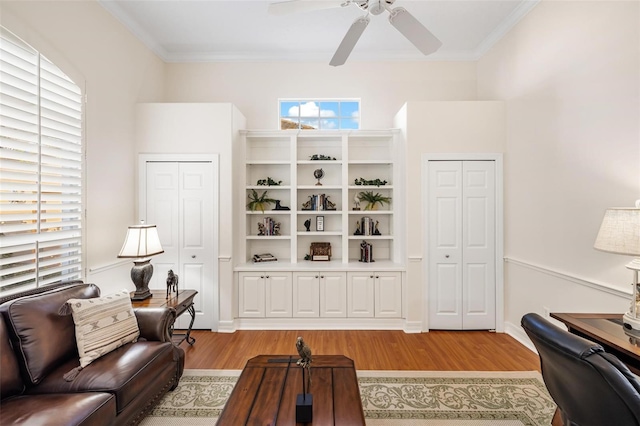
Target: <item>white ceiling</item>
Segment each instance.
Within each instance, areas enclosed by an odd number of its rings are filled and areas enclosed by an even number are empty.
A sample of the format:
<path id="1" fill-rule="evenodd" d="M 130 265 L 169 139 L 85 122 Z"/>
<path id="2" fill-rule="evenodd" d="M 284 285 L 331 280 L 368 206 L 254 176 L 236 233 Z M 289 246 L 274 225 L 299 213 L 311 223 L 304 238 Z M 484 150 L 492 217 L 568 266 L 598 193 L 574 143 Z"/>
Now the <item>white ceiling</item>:
<path id="1" fill-rule="evenodd" d="M 318 10 L 282 16 L 267 14 L 269 0 L 98 0 L 101 5 L 110 12 L 154 52 L 167 62 L 268 61 L 313 61 L 328 62 L 353 21 L 366 13 L 353 4 L 346 7 Z M 489 49 L 537 4 L 540 0 L 397 0 L 392 7 L 404 7 L 444 43 L 436 54 L 425 57 L 388 22 L 388 13 L 370 17 L 371 21 L 347 61 L 368 60 L 382 61 L 393 60 L 476 60 Z"/>

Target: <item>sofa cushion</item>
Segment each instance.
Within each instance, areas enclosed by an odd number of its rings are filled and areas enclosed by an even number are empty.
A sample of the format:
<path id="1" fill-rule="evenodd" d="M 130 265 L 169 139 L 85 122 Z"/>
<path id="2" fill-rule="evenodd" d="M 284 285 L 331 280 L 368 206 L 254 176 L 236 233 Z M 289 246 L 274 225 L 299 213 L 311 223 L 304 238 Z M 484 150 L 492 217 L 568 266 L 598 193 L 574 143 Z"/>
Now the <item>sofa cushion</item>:
<path id="1" fill-rule="evenodd" d="M 75 325 L 71 315 L 63 316 L 59 315 L 60 308 L 70 299 L 94 298 L 100 296 L 100 291 L 98 287 L 92 284 L 81 284 L 71 287 L 65 287 L 44 293 L 19 298 L 0 305 L 0 311 L 4 317 L 14 349 L 18 356 L 18 361 L 24 372 L 23 378 L 30 381 L 26 386 L 38 384 L 45 376 L 62 363 L 74 358 L 77 364 L 77 348 L 75 338 Z"/>
<path id="2" fill-rule="evenodd" d="M 114 425 L 116 417 L 115 398 L 109 393 L 79 393 L 74 394 L 28 395 L 17 396 L 2 401 L 0 413 L 0 424 L 4 426 L 17 425 L 82 425 L 91 426 Z"/>
<path id="3" fill-rule="evenodd" d="M 80 367 L 84 368 L 96 359 L 127 343 L 135 342 L 140 334 L 137 321 L 134 314 L 128 290 L 120 291 L 122 292 L 91 299 L 71 299 L 67 302 L 72 312 L 75 325 L 75 335 L 80 361 Z"/>
<path id="4" fill-rule="evenodd" d="M 4 320 L 0 314 L 0 398 L 4 399 L 10 396 L 22 393 L 25 387 L 20 375 L 18 362 L 10 342 L 8 332 Z"/>
<path id="5" fill-rule="evenodd" d="M 38 386 L 27 390 L 28 393 L 38 394 L 47 393 L 106 392 L 112 393 L 116 396 L 117 412 L 119 413 L 130 403 L 140 395 L 144 393 L 157 378 L 161 378 L 166 383 L 171 376 L 176 374 L 175 366 L 177 361 L 172 342 L 141 341 L 130 343 L 120 347 L 97 359 L 81 371 L 73 381 L 66 381 L 62 376 L 77 364 L 77 360 L 73 360 L 61 365 L 44 379 Z"/>

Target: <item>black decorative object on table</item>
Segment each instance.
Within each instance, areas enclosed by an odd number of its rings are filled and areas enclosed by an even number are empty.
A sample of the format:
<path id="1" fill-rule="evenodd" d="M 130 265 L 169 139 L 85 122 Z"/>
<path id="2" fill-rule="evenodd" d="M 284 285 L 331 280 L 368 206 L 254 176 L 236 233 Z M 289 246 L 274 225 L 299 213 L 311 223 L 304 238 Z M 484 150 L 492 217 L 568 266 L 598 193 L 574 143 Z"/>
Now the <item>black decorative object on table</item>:
<path id="1" fill-rule="evenodd" d="M 304 225 L 306 229 L 307 233 L 308 232 L 310 231 L 310 227 L 311 223 L 310 219 L 307 219 L 304 223 Z"/>
<path id="2" fill-rule="evenodd" d="M 166 281 L 166 287 L 167 285 L 166 294 L 166 298 L 169 298 L 170 293 L 174 292 L 175 290 L 176 295 L 178 294 L 178 290 L 179 276 L 173 272 L 173 270 L 169 269 L 168 274 Z"/>
<path id="3" fill-rule="evenodd" d="M 313 402 L 313 397 L 309 390 L 311 383 L 311 374 L 310 370 L 312 359 L 312 353 L 310 348 L 304 341 L 302 337 L 298 337 L 296 343 L 296 348 L 300 358 L 296 363 L 298 365 L 302 368 L 302 394 L 298 394 L 296 400 L 296 423 L 308 423 L 312 422 Z M 305 369 L 308 375 L 305 380 Z"/>

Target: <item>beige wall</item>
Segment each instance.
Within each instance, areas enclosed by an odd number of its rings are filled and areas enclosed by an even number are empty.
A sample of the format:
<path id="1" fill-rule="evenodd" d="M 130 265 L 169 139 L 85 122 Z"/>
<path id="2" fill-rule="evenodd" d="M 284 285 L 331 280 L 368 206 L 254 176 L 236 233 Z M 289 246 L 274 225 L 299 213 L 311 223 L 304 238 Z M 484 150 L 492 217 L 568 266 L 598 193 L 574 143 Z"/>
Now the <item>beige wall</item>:
<path id="1" fill-rule="evenodd" d="M 494 153 L 503 153 L 505 148 L 505 114 L 504 103 L 497 101 L 453 101 L 451 102 L 408 102 L 395 117 L 395 125 L 402 129 L 406 147 L 405 169 L 406 207 L 403 212 L 408 228 L 406 245 L 407 261 L 406 305 L 407 321 L 410 325 L 422 321 L 422 329 L 427 330 L 427 318 L 428 278 L 425 272 L 428 259 L 425 252 L 426 214 L 423 161 L 425 154 L 452 154 L 452 159 L 457 154 Z"/>
<path id="2" fill-rule="evenodd" d="M 518 328 L 523 313 L 533 311 L 543 314 L 545 307 L 553 311 L 621 311 L 626 309 L 631 273 L 623 267 L 629 257 L 598 252 L 592 247 L 605 209 L 611 206 L 631 206 L 640 196 L 640 32 L 640 13 L 638 1 L 543 1 L 501 41 L 478 62 L 478 91 L 480 99 L 500 99 L 506 101 L 507 121 L 507 137 L 505 161 L 506 279 L 506 321 Z"/>
<path id="3" fill-rule="evenodd" d="M 352 97 L 361 98 L 362 129 L 391 128 L 394 116 L 405 102 L 421 100 L 473 100 L 476 96 L 476 70 L 474 62 L 413 62 L 369 63 L 353 62 L 341 67 L 331 67 L 325 63 L 209 63 L 167 64 L 166 101 L 171 102 L 230 102 L 237 106 L 247 119 L 247 127 L 253 129 L 278 129 L 278 98 L 345 98 Z"/>
<path id="4" fill-rule="evenodd" d="M 89 280 L 99 285 L 108 283 L 117 276 L 123 278 L 117 288 L 134 288 L 128 277 L 128 267 L 124 273 L 110 273 L 109 268 L 118 262 L 117 257 L 128 226 L 134 222 L 134 192 L 136 180 L 134 148 L 134 107 L 137 102 L 158 100 L 162 97 L 164 77 L 163 63 L 97 3 L 92 1 L 2 1 L 0 15 L 2 24 L 57 64 L 82 88 L 87 96 L 85 111 L 86 187 L 85 195 L 87 212 L 85 226 L 86 243 L 84 249 Z M 91 270 L 104 273 L 104 277 L 92 279 Z"/>

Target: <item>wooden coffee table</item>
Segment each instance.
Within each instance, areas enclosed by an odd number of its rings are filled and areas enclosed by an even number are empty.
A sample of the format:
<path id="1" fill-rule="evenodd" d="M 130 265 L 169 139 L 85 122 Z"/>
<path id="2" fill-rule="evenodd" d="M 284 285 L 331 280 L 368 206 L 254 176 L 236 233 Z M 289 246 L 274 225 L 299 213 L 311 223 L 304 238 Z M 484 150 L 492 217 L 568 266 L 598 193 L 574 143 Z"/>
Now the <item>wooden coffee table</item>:
<path id="1" fill-rule="evenodd" d="M 302 393 L 302 369 L 296 365 L 297 355 L 261 355 L 249 360 L 244 368 L 220 417 L 217 424 L 221 426 L 230 425 L 296 425 L 296 395 Z M 313 398 L 313 425 L 347 425 L 352 426 L 365 425 L 364 417 L 355 367 L 352 360 L 342 355 L 315 355 L 312 363 L 310 392 Z"/>

